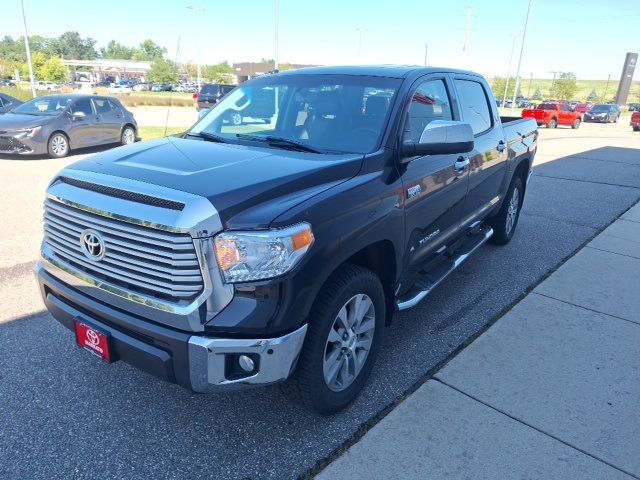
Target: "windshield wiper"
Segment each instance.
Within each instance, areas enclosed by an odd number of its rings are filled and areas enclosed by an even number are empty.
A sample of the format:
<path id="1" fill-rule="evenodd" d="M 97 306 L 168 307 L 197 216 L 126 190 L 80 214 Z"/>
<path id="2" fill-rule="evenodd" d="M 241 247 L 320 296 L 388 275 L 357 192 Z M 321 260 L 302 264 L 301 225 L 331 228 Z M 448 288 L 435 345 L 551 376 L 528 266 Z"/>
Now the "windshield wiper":
<path id="1" fill-rule="evenodd" d="M 324 153 L 317 149 L 309 146 L 301 142 L 291 139 L 275 136 L 266 135 L 268 136 L 245 134 L 236 134 L 236 137 L 242 139 L 260 141 L 266 142 L 275 147 L 286 148 L 298 151 L 313 153 Z"/>
<path id="2" fill-rule="evenodd" d="M 202 131 L 203 132 L 188 132 L 187 131 L 186 136 L 193 136 L 205 139 L 205 140 L 214 142 L 223 143 L 228 143 L 228 139 L 225 138 L 221 136 L 215 134 Z"/>

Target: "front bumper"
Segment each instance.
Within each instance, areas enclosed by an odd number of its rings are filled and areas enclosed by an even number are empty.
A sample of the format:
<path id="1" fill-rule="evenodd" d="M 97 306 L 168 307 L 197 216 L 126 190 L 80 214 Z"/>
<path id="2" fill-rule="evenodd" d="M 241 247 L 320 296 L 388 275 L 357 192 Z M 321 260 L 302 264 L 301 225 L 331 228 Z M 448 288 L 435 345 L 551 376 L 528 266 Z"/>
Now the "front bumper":
<path id="1" fill-rule="evenodd" d="M 0 136 L 0 154 L 13 154 L 22 155 L 43 154 L 47 152 L 46 143 L 33 138 L 30 138 L 22 136 L 14 136 L 5 134 Z"/>
<path id="2" fill-rule="evenodd" d="M 47 308 L 55 319 L 70 330 L 74 330 L 74 321 L 78 319 L 109 334 L 114 357 L 166 381 L 178 384 L 190 390 L 202 393 L 247 386 L 271 384 L 287 379 L 295 368 L 306 335 L 307 325 L 303 325 L 296 330 L 280 337 L 256 339 L 226 338 L 198 335 L 159 325 L 120 309 L 110 306 L 80 292 L 61 281 L 45 269 L 42 262 L 38 262 L 35 271 L 42 297 Z M 238 368 L 238 355 L 247 355 L 253 360 L 255 367 L 253 371 L 247 372 Z"/>

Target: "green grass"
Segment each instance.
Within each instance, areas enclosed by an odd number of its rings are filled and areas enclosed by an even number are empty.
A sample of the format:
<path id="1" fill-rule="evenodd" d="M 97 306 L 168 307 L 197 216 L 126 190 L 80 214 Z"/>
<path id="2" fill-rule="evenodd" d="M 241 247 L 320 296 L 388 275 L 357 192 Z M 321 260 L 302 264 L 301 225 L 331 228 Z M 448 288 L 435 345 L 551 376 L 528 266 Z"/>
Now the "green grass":
<path id="1" fill-rule="evenodd" d="M 138 126 L 138 134 L 142 140 L 148 140 L 167 136 L 176 134 L 181 133 L 188 129 L 185 127 L 168 127 L 165 134 L 165 127 L 151 126 Z"/>
<path id="2" fill-rule="evenodd" d="M 602 96 L 606 93 L 607 100 L 612 99 L 616 92 L 618 85 L 619 78 L 611 78 L 607 90 L 607 80 L 576 80 L 577 90 L 574 98 L 566 100 L 576 100 L 585 101 L 594 88 L 598 96 Z M 551 91 L 552 79 L 532 79 L 530 89 L 529 87 L 529 78 L 522 78 L 520 86 L 521 93 L 525 97 L 532 97 L 537 89 L 540 89 L 543 99 L 552 98 L 550 91 Z M 640 81 L 633 81 L 628 98 L 628 102 L 640 102 Z"/>

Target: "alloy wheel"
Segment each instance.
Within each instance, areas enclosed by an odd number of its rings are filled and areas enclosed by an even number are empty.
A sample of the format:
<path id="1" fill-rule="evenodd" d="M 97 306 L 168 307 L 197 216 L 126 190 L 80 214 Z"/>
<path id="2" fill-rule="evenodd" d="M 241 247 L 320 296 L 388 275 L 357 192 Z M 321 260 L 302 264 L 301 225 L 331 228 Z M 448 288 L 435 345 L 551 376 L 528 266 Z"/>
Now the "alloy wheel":
<path id="1" fill-rule="evenodd" d="M 52 138 L 51 143 L 51 149 L 53 153 L 57 156 L 63 156 L 67 153 L 68 146 L 66 138 L 62 135 L 58 134 Z"/>
<path id="2" fill-rule="evenodd" d="M 131 144 L 135 142 L 135 134 L 132 128 L 128 127 L 123 131 L 122 136 L 122 143 L 123 145 L 127 145 Z"/>
<path id="3" fill-rule="evenodd" d="M 329 332 L 325 347 L 323 363 L 323 372 L 326 385 L 331 391 L 340 392 L 349 387 L 359 375 L 366 361 L 373 342 L 376 321 L 375 308 L 370 297 L 365 294 L 357 294 L 348 300 L 339 311 Z"/>
<path id="4" fill-rule="evenodd" d="M 510 234 L 515 224 L 517 217 L 519 207 L 520 197 L 519 188 L 514 188 L 509 204 L 506 219 L 506 233 Z"/>

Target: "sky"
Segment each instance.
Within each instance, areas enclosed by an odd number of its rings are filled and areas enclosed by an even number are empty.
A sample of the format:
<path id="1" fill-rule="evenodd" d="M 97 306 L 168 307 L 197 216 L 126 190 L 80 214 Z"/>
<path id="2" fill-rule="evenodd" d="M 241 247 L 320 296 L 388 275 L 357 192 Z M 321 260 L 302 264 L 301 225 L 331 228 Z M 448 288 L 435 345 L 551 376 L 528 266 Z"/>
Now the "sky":
<path id="1" fill-rule="evenodd" d="M 475 70 L 489 77 L 515 75 L 520 51 L 528 0 L 279 0 L 279 62 L 323 65 L 384 63 L 422 65 L 427 49 L 427 63 L 431 65 Z M 134 0 L 24 0 L 29 35 L 56 36 L 68 30 L 78 31 L 81 36 L 96 38 L 98 48 L 113 39 L 132 47 L 148 37 L 167 48 L 169 58 L 183 62 L 197 62 L 199 56 L 202 63 L 254 61 L 274 57 L 275 0 Z M 626 52 L 640 52 L 640 5 L 637 0 L 533 0 L 524 47 L 520 72 L 522 77 L 552 78 L 552 71 L 572 71 L 581 79 L 619 78 Z M 19 0 L 0 0 L 2 7 L 1 35 L 20 36 L 24 34 Z M 205 10 L 197 14 L 188 9 L 189 4 Z M 467 47 L 463 52 L 466 31 L 468 40 Z M 509 61 L 513 45 L 514 49 L 510 70 Z M 469 28 L 464 28 L 469 15 Z"/>

